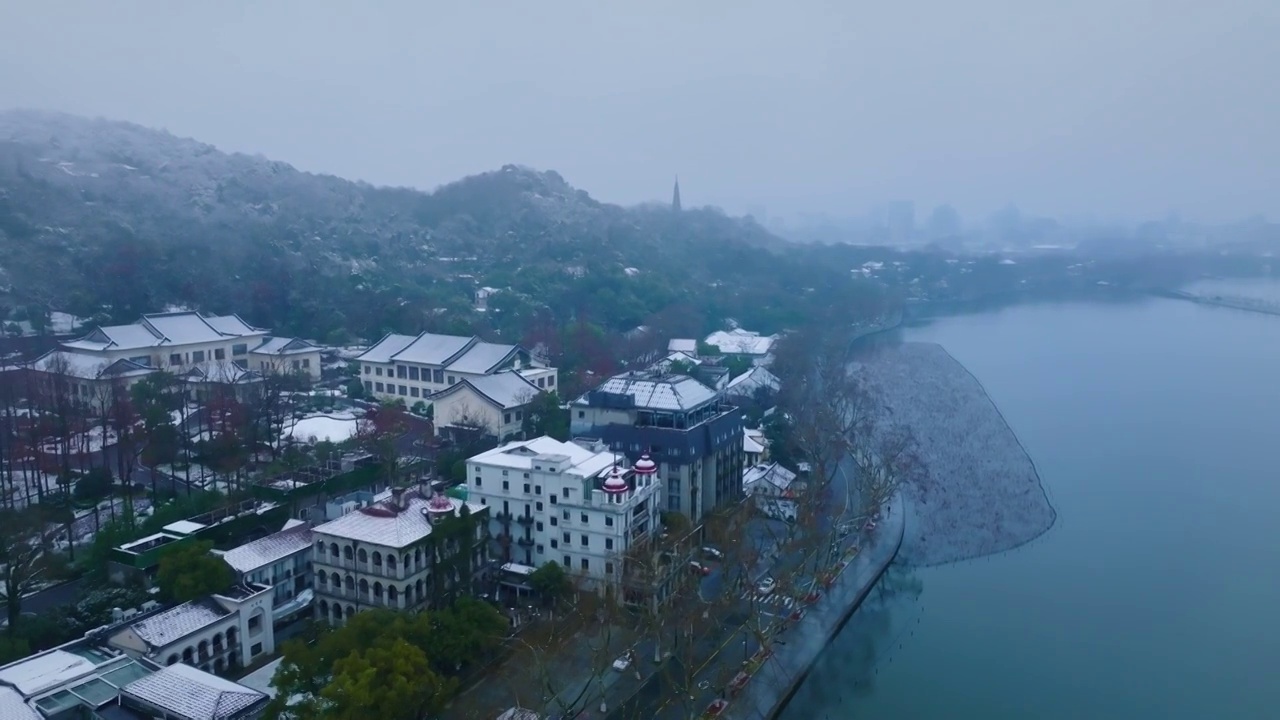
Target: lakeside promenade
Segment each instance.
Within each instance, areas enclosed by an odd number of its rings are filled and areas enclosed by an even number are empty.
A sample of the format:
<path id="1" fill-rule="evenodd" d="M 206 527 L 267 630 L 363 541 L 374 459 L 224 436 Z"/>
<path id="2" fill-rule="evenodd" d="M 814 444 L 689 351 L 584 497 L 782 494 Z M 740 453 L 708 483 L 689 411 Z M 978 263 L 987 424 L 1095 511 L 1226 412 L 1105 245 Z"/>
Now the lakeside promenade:
<path id="1" fill-rule="evenodd" d="M 895 494 L 875 531 L 860 536 L 860 550 L 817 601 L 808 607 L 805 617 L 775 637 L 770 656 L 736 695 L 727 698 L 729 704 L 716 716 L 732 720 L 772 720 L 779 715 L 827 646 L 861 604 L 897 554 L 905 533 L 905 507 L 901 494 Z"/>

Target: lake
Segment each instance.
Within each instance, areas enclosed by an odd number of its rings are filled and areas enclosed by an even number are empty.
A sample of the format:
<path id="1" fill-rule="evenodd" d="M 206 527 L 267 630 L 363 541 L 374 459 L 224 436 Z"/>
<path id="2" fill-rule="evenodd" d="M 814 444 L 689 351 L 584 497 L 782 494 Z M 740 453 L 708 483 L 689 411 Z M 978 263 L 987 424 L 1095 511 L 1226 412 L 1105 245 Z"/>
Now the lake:
<path id="1" fill-rule="evenodd" d="M 788 720 L 868 718 L 1033 718 L 1044 720 L 1095 718 L 1280 718 L 1280 623 L 1271 615 L 1280 604 L 1280 318 L 1171 300 L 1029 305 L 983 314 L 945 318 L 903 331 L 904 339 L 938 342 L 980 379 L 1034 460 L 1060 517 L 1054 528 L 1035 542 L 1007 554 L 937 568 L 895 569 L 824 654 L 782 717 Z M 1280 284 L 1253 283 L 1233 293 L 1280 297 Z M 1217 283 L 1214 290 L 1232 293 L 1230 284 Z"/>

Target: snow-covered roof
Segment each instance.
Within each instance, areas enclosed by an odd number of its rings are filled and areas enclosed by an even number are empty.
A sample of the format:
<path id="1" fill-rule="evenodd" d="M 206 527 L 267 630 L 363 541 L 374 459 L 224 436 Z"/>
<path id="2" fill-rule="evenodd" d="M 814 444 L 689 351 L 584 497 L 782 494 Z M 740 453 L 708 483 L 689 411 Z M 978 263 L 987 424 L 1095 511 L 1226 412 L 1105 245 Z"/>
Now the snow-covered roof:
<path id="1" fill-rule="evenodd" d="M 41 356 L 31 363 L 31 368 L 43 372 L 64 374 L 69 377 L 88 380 L 146 375 L 155 372 L 154 368 L 125 359 L 118 360 L 109 364 L 101 357 L 74 352 L 54 350 Z"/>
<path id="2" fill-rule="evenodd" d="M 716 392 L 693 378 L 682 375 L 663 376 L 642 372 L 620 374 L 610 378 L 596 388 L 596 392 L 631 396 L 637 408 L 668 411 L 690 411 L 715 400 Z M 573 402 L 580 405 L 589 405 L 588 393 Z"/>
<path id="3" fill-rule="evenodd" d="M 242 573 L 250 573 L 310 547 L 312 540 L 311 528 L 307 525 L 303 524 L 280 531 L 239 546 L 224 553 L 222 557 L 235 571 Z"/>
<path id="4" fill-rule="evenodd" d="M 92 672 L 99 665 L 87 657 L 61 649 L 56 649 L 19 660 L 0 669 L 0 682 L 15 689 L 24 696 L 28 697 L 69 682 Z M 0 715 L 0 720 L 7 720 L 6 716 Z"/>
<path id="5" fill-rule="evenodd" d="M 668 347 L 668 352 L 678 352 L 696 356 L 697 352 L 697 340 L 690 338 L 677 338 L 669 340 Z"/>
<path id="6" fill-rule="evenodd" d="M 759 454 L 764 452 L 765 447 L 763 435 L 757 430 L 753 430 L 748 428 L 744 428 L 743 451 L 748 454 Z"/>
<path id="7" fill-rule="evenodd" d="M 165 346 L 175 346 L 224 340 L 228 338 L 258 334 L 266 331 L 253 328 L 235 315 L 206 317 L 197 312 L 181 312 L 149 314 L 132 324 L 99 327 L 84 337 L 62 344 L 69 349 L 96 351 L 138 349 Z"/>
<path id="8" fill-rule="evenodd" d="M 781 386 L 780 379 L 764 367 L 756 366 L 729 381 L 726 387 L 726 392 L 733 395 L 752 395 L 758 388 L 766 388 L 772 391 L 777 391 Z"/>
<path id="9" fill-rule="evenodd" d="M 572 442 L 562 442 L 548 436 L 512 442 L 469 458 L 468 462 L 491 466 L 528 471 L 535 469 L 535 465 L 555 461 L 567 460 L 569 466 L 560 473 L 584 478 L 597 476 L 618 462 L 618 455 L 609 450 L 594 451 Z"/>
<path id="10" fill-rule="evenodd" d="M 448 369 L 456 372 L 477 375 L 487 374 L 519 350 L 518 346 L 483 342 L 478 342 L 469 348 L 460 356 L 448 364 Z"/>
<path id="11" fill-rule="evenodd" d="M 0 720 L 45 720 L 39 713 L 25 702 L 21 694 L 12 688 L 0 686 Z"/>
<path id="12" fill-rule="evenodd" d="M 701 366 L 703 361 L 692 355 L 682 352 L 676 351 L 650 365 L 648 369 L 652 371 L 663 372 L 669 371 L 673 363 L 679 363 L 691 366 Z"/>
<path id="13" fill-rule="evenodd" d="M 358 541 L 400 549 L 410 546 L 430 535 L 432 527 L 427 515 L 428 499 L 415 492 L 408 492 L 402 499 L 403 509 L 396 509 L 389 499 L 354 511 L 314 528 L 313 533 Z M 473 514 L 484 511 L 486 506 L 476 503 L 468 503 L 452 498 L 446 498 L 452 505 L 456 515 L 465 503 Z"/>
<path id="14" fill-rule="evenodd" d="M 505 410 L 523 406 L 541 390 L 515 370 L 491 375 L 484 375 L 460 379 L 457 383 L 430 396 L 434 400 L 469 388 L 475 393 L 491 401 Z"/>
<path id="15" fill-rule="evenodd" d="M 357 359 L 380 363 L 401 362 L 439 366 L 444 366 L 479 339 L 472 337 L 441 335 L 425 332 L 417 336 L 389 334 Z"/>
<path id="16" fill-rule="evenodd" d="M 743 487 L 748 488 L 762 482 L 772 485 L 780 491 L 786 491 L 797 477 L 796 473 L 784 467 L 780 463 L 775 462 L 756 465 L 745 470 L 743 477 Z"/>
<path id="17" fill-rule="evenodd" d="M 213 360 L 188 365 L 182 376 L 189 382 L 225 384 L 234 384 L 256 382 L 262 379 L 261 373 L 243 368 L 234 362 Z"/>
<path id="18" fill-rule="evenodd" d="M 283 661 L 282 657 L 268 663 L 262 667 L 240 678 L 240 684 L 264 694 L 269 697 L 274 698 L 278 691 L 272 686 L 271 682 Z"/>
<path id="19" fill-rule="evenodd" d="M 704 342 L 708 345 L 719 348 L 720 352 L 726 354 L 751 355 L 767 355 L 772 349 L 777 336 L 761 336 L 757 333 L 738 328 L 728 331 L 717 331 L 707 336 Z"/>
<path id="20" fill-rule="evenodd" d="M 267 336 L 261 344 L 251 349 L 252 354 L 286 355 L 307 353 L 319 351 L 319 347 L 305 340 L 298 338 Z"/>
<path id="21" fill-rule="evenodd" d="M 212 600 L 204 599 L 184 603 L 134 623 L 129 626 L 140 638 L 153 648 L 161 648 L 206 628 L 228 617 L 231 613 Z"/>
<path id="22" fill-rule="evenodd" d="M 206 322 L 219 332 L 225 335 L 242 336 L 263 333 L 265 330 L 251 326 L 237 315 L 230 315 L 205 317 Z"/>
<path id="23" fill-rule="evenodd" d="M 267 696 L 263 693 L 235 682 L 221 678 L 188 665 L 179 663 L 165 667 L 154 673 L 134 681 L 123 688 L 125 695 L 165 711 L 166 715 L 193 720 L 219 720 L 233 717 L 267 700 Z"/>
<path id="24" fill-rule="evenodd" d="M 222 341 L 225 336 L 206 321 L 202 316 L 194 312 L 146 314 L 140 323 L 153 329 L 155 333 L 164 338 L 167 345 L 184 345 Z"/>

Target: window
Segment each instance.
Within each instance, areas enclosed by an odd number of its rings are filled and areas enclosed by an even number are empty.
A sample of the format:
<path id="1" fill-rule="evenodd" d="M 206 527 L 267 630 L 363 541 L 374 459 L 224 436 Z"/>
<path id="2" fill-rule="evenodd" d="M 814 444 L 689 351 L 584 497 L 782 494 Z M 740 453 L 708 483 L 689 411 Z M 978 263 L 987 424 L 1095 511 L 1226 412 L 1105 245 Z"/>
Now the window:
<path id="1" fill-rule="evenodd" d="M 551 387 L 555 385 L 555 378 L 554 376 L 550 376 L 548 377 L 547 378 L 547 387 Z"/>
<path id="2" fill-rule="evenodd" d="M 589 519 L 588 515 L 584 512 L 585 513 L 581 513 L 581 515 L 580 519 L 583 524 L 587 524 L 589 523 Z"/>
<path id="3" fill-rule="evenodd" d="M 536 547 L 536 551 L 539 555 L 544 553 L 544 546 L 541 544 L 537 544 Z"/>
<path id="4" fill-rule="evenodd" d="M 585 412 L 579 409 L 578 414 L 578 418 L 581 419 L 585 417 Z"/>
<path id="5" fill-rule="evenodd" d="M 368 365 L 364 365 L 363 367 L 363 371 L 365 375 L 371 374 L 372 370 L 372 366 Z"/>
<path id="6" fill-rule="evenodd" d="M 570 510 L 566 509 L 562 511 L 562 518 L 567 522 L 570 518 Z"/>
<path id="7" fill-rule="evenodd" d="M 419 398 L 419 389 L 415 386 L 410 387 L 410 396 L 414 398 Z"/>
<path id="8" fill-rule="evenodd" d="M 300 361 L 294 359 L 291 363 L 291 369 L 295 371 L 300 370 L 301 366 Z"/>
<path id="9" fill-rule="evenodd" d="M 196 363 L 204 362 L 205 358 L 205 351 L 192 351 L 192 361 Z"/>
<path id="10" fill-rule="evenodd" d="M 540 501 L 535 502 L 535 507 L 538 512 L 542 512 L 544 508 L 544 504 Z"/>
<path id="11" fill-rule="evenodd" d="M 605 562 L 605 575 L 612 575 L 614 571 L 612 562 Z"/>
<path id="12" fill-rule="evenodd" d="M 225 360 L 226 354 L 225 349 L 221 348 L 216 348 L 213 352 L 215 360 Z"/>
<path id="13" fill-rule="evenodd" d="M 169 354 L 169 363 L 172 365 L 182 365 L 182 358 L 181 354 L 177 353 Z"/>
<path id="14" fill-rule="evenodd" d="M 233 356 L 246 355 L 248 351 L 248 346 L 244 343 L 237 344 L 232 344 L 232 352 Z"/>
<path id="15" fill-rule="evenodd" d="M 571 537 L 569 531 L 562 532 L 562 539 L 566 544 L 571 543 Z"/>
<path id="16" fill-rule="evenodd" d="M 557 504 L 557 497 L 555 494 L 551 494 L 553 495 L 550 495 L 550 503 L 553 504 Z"/>
<path id="17" fill-rule="evenodd" d="M 554 538 L 553 537 L 550 541 L 550 546 L 553 550 L 554 549 L 558 548 L 558 540 Z"/>
<path id="18" fill-rule="evenodd" d="M 605 550 L 613 550 L 613 538 L 605 538 Z"/>
<path id="19" fill-rule="evenodd" d="M 605 523 L 606 527 L 612 527 L 614 524 L 614 520 L 612 516 L 605 516 Z"/>
<path id="20" fill-rule="evenodd" d="M 256 643 L 251 646 L 251 655 L 255 656 L 262 653 L 263 649 L 262 643 Z"/>
<path id="21" fill-rule="evenodd" d="M 550 525 L 554 527 L 558 525 L 558 519 L 555 517 L 553 515 L 550 519 Z"/>
<path id="22" fill-rule="evenodd" d="M 523 486 L 523 491 L 525 494 L 529 494 L 530 492 L 531 487 L 529 483 L 524 483 Z"/>
<path id="23" fill-rule="evenodd" d="M 585 548 L 589 546 L 589 536 L 585 534 L 580 535 L 580 545 Z"/>
<path id="24" fill-rule="evenodd" d="M 535 485 L 534 488 L 534 494 L 537 495 L 541 495 L 542 493 L 542 489 L 540 485 Z"/>
<path id="25" fill-rule="evenodd" d="M 482 478 L 477 476 L 474 480 L 474 486 L 478 488 L 482 486 Z"/>
<path id="26" fill-rule="evenodd" d="M 515 413 L 515 420 L 518 422 L 522 421 L 522 411 L 517 410 Z"/>
<path id="27" fill-rule="evenodd" d="M 584 572 L 589 570 L 589 558 L 581 558 L 581 568 Z"/>
<path id="28" fill-rule="evenodd" d="M 503 420 L 504 424 L 510 424 L 512 421 L 512 417 L 510 412 L 505 412 L 503 418 L 505 419 Z"/>
<path id="29" fill-rule="evenodd" d="M 540 389 L 545 387 L 545 378 L 538 378 L 537 381 L 537 385 Z"/>
<path id="30" fill-rule="evenodd" d="M 456 380 L 454 376 L 450 375 L 447 379 L 448 379 L 448 385 L 453 386 L 451 385 L 456 384 Z"/>
<path id="31" fill-rule="evenodd" d="M 420 380 L 419 372 L 419 368 L 415 367 L 408 367 L 408 379 L 416 381 Z"/>
<path id="32" fill-rule="evenodd" d="M 364 381 L 363 384 L 365 388 L 366 392 L 373 392 L 373 383 L 370 381 Z"/>
<path id="33" fill-rule="evenodd" d="M 568 555 L 564 555 L 564 566 L 566 569 L 572 567 L 571 557 Z"/>
<path id="34" fill-rule="evenodd" d="M 432 379 L 434 383 L 439 384 L 443 384 L 444 380 L 444 375 L 442 370 L 438 369 L 432 371 Z"/>
<path id="35" fill-rule="evenodd" d="M 407 387 L 404 385 L 398 385 L 398 394 L 401 396 L 407 396 Z"/>
<path id="36" fill-rule="evenodd" d="M 383 375 L 383 369 L 380 367 L 376 367 L 375 369 L 375 373 L 378 377 Z"/>
<path id="37" fill-rule="evenodd" d="M 505 490 L 509 490 L 509 481 L 503 479 L 502 484 L 502 489 Z"/>
<path id="38" fill-rule="evenodd" d="M 250 617 L 248 624 L 248 632 L 252 635 L 256 634 L 262 630 L 262 621 L 263 615 L 260 614 Z"/>
<path id="39" fill-rule="evenodd" d="M 306 358 L 302 359 L 301 364 L 304 369 L 309 369 L 310 367 L 310 360 L 309 358 Z"/>
<path id="40" fill-rule="evenodd" d="M 544 529 L 544 523 L 541 521 L 537 521 L 536 524 L 536 530 L 541 533 Z"/>
<path id="41" fill-rule="evenodd" d="M 396 377 L 399 379 L 407 379 L 407 367 L 403 365 L 396 365 Z"/>
<path id="42" fill-rule="evenodd" d="M 382 382 L 376 382 L 375 385 L 376 392 L 383 392 L 384 390 L 384 386 Z"/>

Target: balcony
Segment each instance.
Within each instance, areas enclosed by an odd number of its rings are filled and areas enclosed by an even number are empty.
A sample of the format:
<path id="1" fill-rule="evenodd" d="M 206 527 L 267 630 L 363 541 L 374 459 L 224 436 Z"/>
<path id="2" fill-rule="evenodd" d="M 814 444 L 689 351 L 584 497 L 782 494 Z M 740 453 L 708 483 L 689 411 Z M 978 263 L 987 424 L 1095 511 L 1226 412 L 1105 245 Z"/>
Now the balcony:
<path id="1" fill-rule="evenodd" d="M 534 546 L 535 542 L 533 538 L 526 536 L 522 536 L 517 540 L 517 544 L 523 547 L 529 547 Z"/>
<path id="2" fill-rule="evenodd" d="M 517 517 L 517 522 L 523 525 L 528 526 L 534 524 L 534 518 L 530 515 L 521 515 Z"/>
<path id="3" fill-rule="evenodd" d="M 512 513 L 508 511 L 499 511 L 495 516 L 496 519 L 503 523 L 509 523 L 512 521 L 513 517 Z"/>

